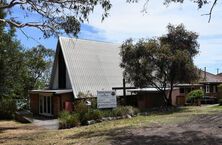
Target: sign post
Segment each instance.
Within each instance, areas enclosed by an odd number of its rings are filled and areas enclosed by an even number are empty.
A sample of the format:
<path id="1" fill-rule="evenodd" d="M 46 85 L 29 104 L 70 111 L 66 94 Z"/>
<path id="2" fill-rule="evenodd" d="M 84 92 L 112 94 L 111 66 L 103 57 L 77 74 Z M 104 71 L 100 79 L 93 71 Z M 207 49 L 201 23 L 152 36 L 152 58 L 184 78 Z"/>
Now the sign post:
<path id="1" fill-rule="evenodd" d="M 114 91 L 97 91 L 97 108 L 113 108 L 117 107 L 117 105 L 116 92 Z"/>

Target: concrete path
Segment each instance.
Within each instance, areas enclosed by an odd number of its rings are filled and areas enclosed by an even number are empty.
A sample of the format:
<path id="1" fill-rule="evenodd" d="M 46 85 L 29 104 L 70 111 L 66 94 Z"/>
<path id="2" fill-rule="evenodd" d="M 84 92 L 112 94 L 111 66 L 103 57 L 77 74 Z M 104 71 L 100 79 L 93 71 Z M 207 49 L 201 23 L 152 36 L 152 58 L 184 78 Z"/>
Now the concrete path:
<path id="1" fill-rule="evenodd" d="M 33 124 L 39 127 L 40 127 L 51 130 L 57 130 L 59 127 L 59 123 L 58 119 L 47 119 L 49 120 L 43 119 L 45 120 L 41 119 L 33 119 Z"/>

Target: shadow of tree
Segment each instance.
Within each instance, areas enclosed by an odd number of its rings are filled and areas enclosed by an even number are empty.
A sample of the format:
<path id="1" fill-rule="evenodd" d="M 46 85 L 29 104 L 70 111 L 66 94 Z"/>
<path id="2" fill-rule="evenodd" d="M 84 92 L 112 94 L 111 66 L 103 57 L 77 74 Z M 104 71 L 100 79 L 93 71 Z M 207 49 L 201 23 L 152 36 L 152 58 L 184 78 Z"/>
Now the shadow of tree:
<path id="1" fill-rule="evenodd" d="M 222 143 L 222 138 L 216 137 L 211 135 L 207 135 L 200 131 L 185 131 L 181 133 L 171 132 L 167 133 L 167 135 L 135 135 L 137 134 L 125 135 L 116 136 L 111 140 L 111 144 L 126 145 L 133 145 L 137 144 L 142 145 L 221 145 Z"/>
<path id="2" fill-rule="evenodd" d="M 110 141 L 110 144 L 117 145 L 115 144 L 122 145 L 222 145 L 222 138 L 218 137 L 214 134 L 215 135 L 209 134 L 207 134 L 201 131 L 195 131 L 191 130 L 179 132 L 176 131 L 164 132 L 161 135 L 161 132 L 155 133 L 156 132 L 152 133 L 151 134 L 152 130 L 158 129 L 155 127 L 145 127 L 141 129 L 140 130 L 138 134 L 138 129 L 134 128 L 126 127 L 128 128 L 122 128 L 114 129 L 107 131 L 95 131 L 97 132 L 91 131 L 87 131 L 72 135 L 66 137 L 65 139 L 72 140 L 80 138 L 85 138 L 89 139 L 91 138 L 103 136 L 107 136 L 109 141 Z"/>

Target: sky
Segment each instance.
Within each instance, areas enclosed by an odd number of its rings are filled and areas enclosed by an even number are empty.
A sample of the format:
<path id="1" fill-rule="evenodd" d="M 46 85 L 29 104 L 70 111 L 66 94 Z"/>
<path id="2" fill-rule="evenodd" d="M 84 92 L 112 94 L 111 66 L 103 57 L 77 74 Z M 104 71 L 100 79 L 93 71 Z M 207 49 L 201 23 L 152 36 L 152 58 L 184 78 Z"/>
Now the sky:
<path id="1" fill-rule="evenodd" d="M 119 43 L 121 44 L 125 39 L 132 38 L 136 40 L 140 38 L 148 38 L 157 37 L 167 33 L 166 27 L 169 23 L 176 25 L 183 23 L 187 29 L 198 33 L 199 37 L 198 41 L 200 45 L 199 53 L 194 59 L 195 64 L 202 69 L 207 66 L 207 71 L 213 73 L 217 73 L 217 67 L 221 73 L 222 71 L 222 32 L 221 28 L 222 24 L 222 11 L 221 7 L 222 3 L 218 3 L 213 12 L 211 21 L 208 24 L 208 16 L 201 16 L 204 14 L 209 13 L 210 5 L 198 10 L 197 5 L 196 5 L 189 1 L 187 1 L 183 4 L 172 4 L 168 7 L 163 5 L 163 1 L 150 0 L 147 9 L 147 13 L 142 12 L 145 0 L 140 0 L 139 3 L 133 4 L 129 4 L 125 2 L 127 0 L 111 0 L 112 7 L 109 13 L 109 17 L 102 22 L 101 21 L 102 8 L 96 6 L 96 8 L 89 18 L 89 22 L 87 22 L 81 25 L 81 31 L 79 34 L 79 38 L 86 39 L 110 42 Z M 24 31 L 29 34 L 31 38 L 27 39 L 27 38 L 21 31 L 17 30 L 17 37 L 25 48 L 30 48 L 39 44 L 41 44 L 48 48 L 56 49 L 57 38 L 53 37 L 46 39 L 43 38 L 41 32 L 35 29 L 25 28 Z M 19 16 L 19 8 L 15 11 Z M 33 15 L 32 18 L 33 19 L 37 18 L 37 16 Z"/>

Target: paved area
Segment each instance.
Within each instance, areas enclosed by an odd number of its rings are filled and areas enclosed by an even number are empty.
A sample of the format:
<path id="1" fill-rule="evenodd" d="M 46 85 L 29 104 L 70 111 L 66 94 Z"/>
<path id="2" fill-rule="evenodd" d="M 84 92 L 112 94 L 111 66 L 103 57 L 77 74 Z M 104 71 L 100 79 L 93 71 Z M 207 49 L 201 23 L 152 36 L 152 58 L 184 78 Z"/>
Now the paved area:
<path id="1" fill-rule="evenodd" d="M 35 125 L 39 127 L 46 128 L 44 129 L 57 130 L 59 128 L 59 124 L 58 119 L 33 119 L 33 125 Z"/>

